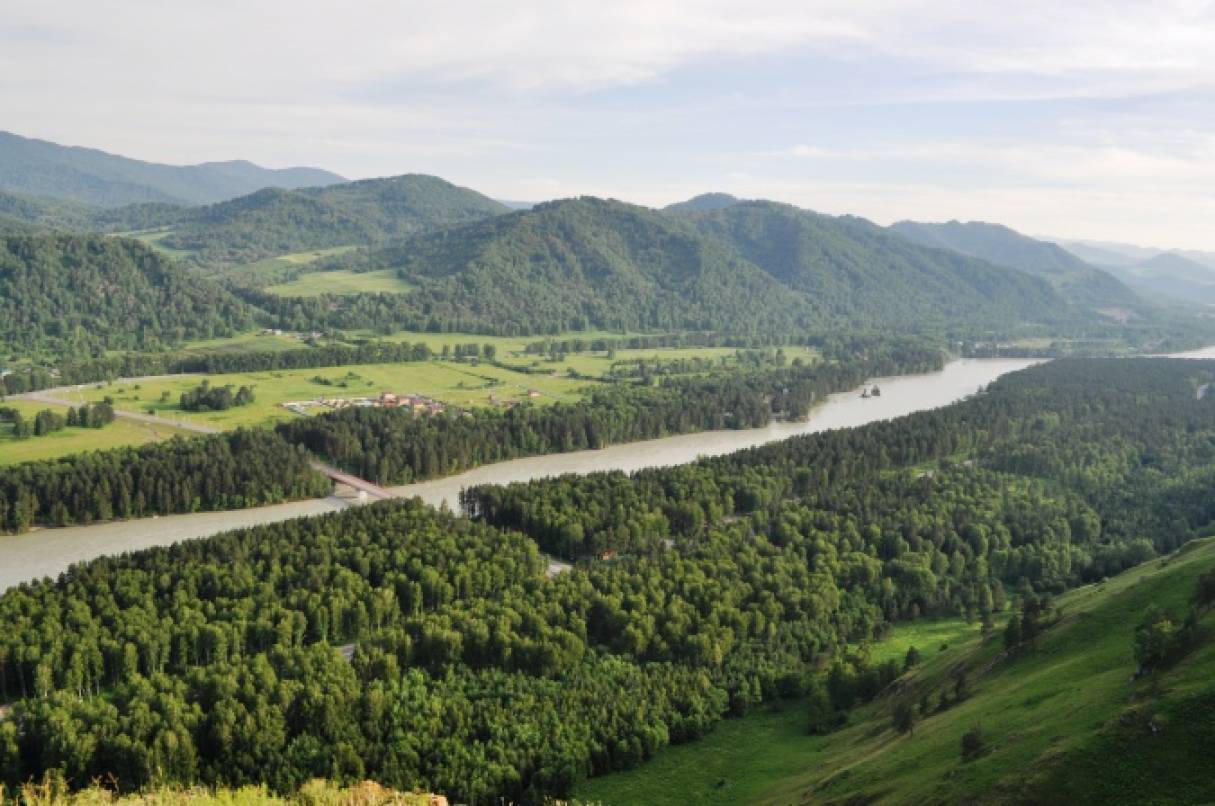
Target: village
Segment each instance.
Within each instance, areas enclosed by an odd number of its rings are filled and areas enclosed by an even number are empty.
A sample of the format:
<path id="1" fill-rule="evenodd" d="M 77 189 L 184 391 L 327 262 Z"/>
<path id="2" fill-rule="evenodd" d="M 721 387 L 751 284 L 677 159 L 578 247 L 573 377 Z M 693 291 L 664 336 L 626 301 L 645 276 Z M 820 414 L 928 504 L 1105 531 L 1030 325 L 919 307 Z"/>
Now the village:
<path id="1" fill-rule="evenodd" d="M 365 397 L 345 398 L 327 397 L 309 400 L 283 402 L 278 405 L 292 412 L 303 415 L 308 413 L 310 409 L 322 407 L 332 410 L 351 408 L 368 408 L 407 409 L 413 411 L 415 415 L 442 413 L 446 408 L 444 404 L 431 398 L 415 394 L 400 395 L 390 392 L 383 392 L 377 397 Z"/>

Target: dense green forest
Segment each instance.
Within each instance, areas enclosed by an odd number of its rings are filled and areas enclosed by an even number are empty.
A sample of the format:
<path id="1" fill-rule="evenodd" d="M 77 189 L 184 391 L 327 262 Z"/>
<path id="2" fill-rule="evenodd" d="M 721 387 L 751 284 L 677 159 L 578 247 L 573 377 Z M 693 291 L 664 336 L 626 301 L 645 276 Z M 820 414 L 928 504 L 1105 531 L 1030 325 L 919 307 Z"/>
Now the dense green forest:
<path id="1" fill-rule="evenodd" d="M 42 354 L 88 356 L 107 350 L 158 350 L 187 339 L 227 336 L 254 326 L 255 311 L 220 286 L 189 275 L 162 255 L 133 240 L 91 236 L 50 235 L 46 236 L 0 238 L 0 358 L 7 356 L 28 359 Z"/>
<path id="2" fill-rule="evenodd" d="M 711 213 L 678 216 L 614 201 L 584 198 L 549 203 L 475 224 L 425 234 L 400 245 L 334 259 L 334 265 L 367 269 L 393 267 L 418 288 L 408 296 L 412 304 L 428 307 L 438 321 L 487 322 L 502 332 L 521 333 L 601 327 L 619 329 L 704 329 L 729 327 L 762 331 L 800 326 L 828 327 L 846 323 L 921 330 L 946 325 L 1016 326 L 1024 322 L 1055 323 L 1080 315 L 1042 281 L 954 253 L 923 248 L 860 219 L 833 218 L 770 203 L 739 203 Z"/>
<path id="3" fill-rule="evenodd" d="M 0 695 L 15 699 L 10 717 L 0 722 L 0 774 L 11 784 L 56 768 L 79 787 L 102 775 L 129 789 L 149 783 L 268 784 L 288 792 L 315 775 L 440 791 L 469 802 L 563 796 L 585 776 L 636 766 L 666 744 L 695 740 L 723 718 L 786 696 L 825 697 L 834 723 L 901 674 L 900 663 L 871 664 L 848 647 L 884 633 L 895 620 L 959 612 L 980 620 L 1175 548 L 1214 520 L 1215 400 L 1195 394 L 1215 373 L 1211 361 L 1060 361 L 1004 377 L 981 395 L 944 409 L 854 429 L 807 436 L 680 468 L 571 478 L 471 492 L 465 502 L 478 520 L 520 525 L 524 533 L 431 510 L 416 501 L 390 502 L 82 564 L 57 581 L 19 586 L 0 597 Z M 548 577 L 540 547 L 576 558 L 602 546 L 618 554 Z"/>
<path id="4" fill-rule="evenodd" d="M 988 325 L 1025 321 L 1056 322 L 1077 315 L 1046 283 L 1020 272 L 1011 272 L 958 253 L 924 248 L 863 219 L 849 216 L 832 217 L 773 202 L 738 202 L 712 211 L 680 215 L 703 233 L 721 241 L 808 300 L 820 322 L 870 322 L 892 327 L 919 327 L 984 323 Z"/>
<path id="5" fill-rule="evenodd" d="M 115 518 L 132 518 L 161 514 L 244 508 L 321 495 L 329 491 L 329 481 L 312 469 L 307 452 L 292 447 L 272 432 L 261 430 L 241 430 L 223 434 L 73 455 L 59 459 L 31 462 L 0 468 L 0 532 L 23 532 L 35 524 L 54 525 L 83 524 Z"/>

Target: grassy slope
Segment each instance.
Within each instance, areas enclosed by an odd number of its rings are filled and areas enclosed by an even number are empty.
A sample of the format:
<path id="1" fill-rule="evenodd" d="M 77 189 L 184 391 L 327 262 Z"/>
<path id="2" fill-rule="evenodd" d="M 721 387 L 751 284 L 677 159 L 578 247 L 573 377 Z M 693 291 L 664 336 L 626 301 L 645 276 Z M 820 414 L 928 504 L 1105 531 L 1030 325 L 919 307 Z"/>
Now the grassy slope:
<path id="1" fill-rule="evenodd" d="M 805 736 L 799 703 L 723 724 L 707 740 L 666 750 L 639 770 L 588 781 L 577 794 L 583 799 L 605 803 L 697 803 L 934 802 L 1209 802 L 1215 799 L 1215 769 L 1201 747 L 1210 747 L 1215 724 L 1215 615 L 1206 615 L 1202 644 L 1175 667 L 1133 683 L 1132 630 L 1150 603 L 1182 612 L 1199 574 L 1215 566 L 1215 539 L 1205 539 L 1169 559 L 1152 561 L 1099 585 L 1084 586 L 1057 599 L 1065 618 L 1042 636 L 1037 651 L 1014 659 L 1000 659 L 1003 648 L 998 636 L 986 641 L 971 627 L 945 651 L 933 651 L 919 668 L 895 685 L 903 688 L 853 713 L 850 726 L 828 737 Z M 967 667 L 972 693 L 966 701 L 918 723 L 912 736 L 898 736 L 890 728 L 891 709 L 902 696 L 917 699 L 923 690 L 936 695 L 959 664 Z M 973 763 L 960 762 L 960 736 L 974 725 L 981 725 L 991 750 Z M 895 645 L 881 651 L 894 654 L 920 639 L 907 631 L 925 629 L 914 625 L 896 631 Z M 1146 726 L 1147 718 L 1163 713 L 1169 727 L 1154 736 Z"/>

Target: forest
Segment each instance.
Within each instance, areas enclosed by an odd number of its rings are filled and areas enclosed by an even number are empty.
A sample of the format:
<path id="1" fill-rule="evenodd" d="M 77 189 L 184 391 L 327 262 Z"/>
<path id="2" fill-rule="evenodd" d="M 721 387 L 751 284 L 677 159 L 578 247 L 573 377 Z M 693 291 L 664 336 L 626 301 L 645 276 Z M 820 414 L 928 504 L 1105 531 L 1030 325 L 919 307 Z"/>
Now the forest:
<path id="1" fill-rule="evenodd" d="M 0 695 L 14 704 L 0 727 L 0 775 L 9 785 L 56 769 L 77 787 L 103 776 L 119 785 L 265 782 L 277 791 L 292 791 L 313 775 L 437 791 L 470 803 L 563 797 L 583 778 L 640 764 L 664 745 L 695 740 L 721 720 L 786 696 L 825 701 L 827 731 L 901 673 L 898 664 L 870 664 L 857 648 L 904 620 L 959 613 L 977 621 L 1038 607 L 1041 598 L 1177 548 L 1214 520 L 1215 400 L 1196 391 L 1215 376 L 1212 361 L 1146 360 L 1062 360 L 1003 377 L 980 395 L 943 409 L 849 430 L 811 435 L 681 467 L 472 490 L 463 497 L 469 518 L 433 510 L 416 501 L 387 502 L 77 565 L 60 579 L 23 585 L 0 595 Z M 577 560 L 572 571 L 549 576 L 542 550 Z"/>

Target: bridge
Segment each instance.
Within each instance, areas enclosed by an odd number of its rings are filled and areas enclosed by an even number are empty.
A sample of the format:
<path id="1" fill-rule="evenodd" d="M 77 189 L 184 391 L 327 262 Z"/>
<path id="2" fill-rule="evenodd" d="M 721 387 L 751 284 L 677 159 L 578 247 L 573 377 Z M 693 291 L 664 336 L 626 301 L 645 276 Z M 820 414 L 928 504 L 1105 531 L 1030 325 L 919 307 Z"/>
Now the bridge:
<path id="1" fill-rule="evenodd" d="M 360 478 L 343 472 L 321 462 L 313 462 L 312 466 L 335 482 L 349 486 L 359 492 L 361 497 L 365 496 L 381 500 L 386 500 L 396 497 L 393 492 Z"/>

